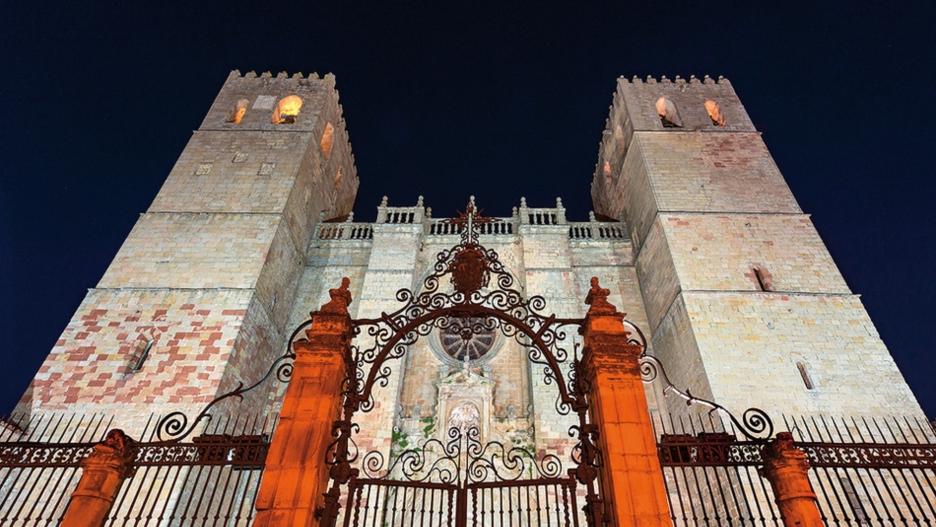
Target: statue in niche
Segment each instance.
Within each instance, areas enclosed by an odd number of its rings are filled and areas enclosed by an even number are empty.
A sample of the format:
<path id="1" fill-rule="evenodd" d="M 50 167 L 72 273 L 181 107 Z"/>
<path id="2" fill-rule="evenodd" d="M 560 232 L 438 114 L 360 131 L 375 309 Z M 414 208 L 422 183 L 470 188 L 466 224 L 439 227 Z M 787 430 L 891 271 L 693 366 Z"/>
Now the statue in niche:
<path id="1" fill-rule="evenodd" d="M 477 406 L 469 402 L 462 402 L 452 410 L 448 422 L 449 428 L 457 428 L 462 434 L 466 434 L 468 430 L 472 428 L 481 429 L 481 417 L 480 412 Z"/>

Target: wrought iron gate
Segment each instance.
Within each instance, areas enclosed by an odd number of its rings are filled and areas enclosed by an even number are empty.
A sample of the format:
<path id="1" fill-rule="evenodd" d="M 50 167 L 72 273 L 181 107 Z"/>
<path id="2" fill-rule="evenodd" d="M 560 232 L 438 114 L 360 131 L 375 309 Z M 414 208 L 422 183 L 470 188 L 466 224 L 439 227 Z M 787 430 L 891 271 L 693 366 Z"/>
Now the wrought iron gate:
<path id="1" fill-rule="evenodd" d="M 581 491 L 585 521 L 591 527 L 603 525 L 604 508 L 597 483 L 601 457 L 597 446 L 598 428 L 589 421 L 588 386 L 581 359 L 566 332 L 573 334 L 583 326 L 584 318 L 561 318 L 545 313 L 546 299 L 522 293 L 495 251 L 479 244 L 480 227 L 492 220 L 479 214 L 472 197 L 464 213 L 449 221 L 460 234 L 460 243 L 438 253 L 419 290 L 400 289 L 395 296 L 402 306 L 377 318 L 352 320 L 354 339 L 347 351 L 342 417 L 333 424 L 334 440 L 326 454 L 331 480 L 320 515 L 322 527 L 336 527 L 345 494 L 344 526 L 382 527 L 386 525 L 463 526 L 471 519 L 472 527 L 494 525 L 579 525 L 576 493 Z M 403 358 L 410 344 L 438 329 L 467 340 L 496 330 L 525 347 L 530 364 L 538 365 L 546 383 L 556 387 L 555 411 L 578 418 L 568 432 L 577 442 L 570 455 L 571 469 L 561 475 L 562 462 L 554 456 L 537 460 L 528 452 L 494 443 L 481 444 L 476 430 L 449 431 L 447 440 L 431 439 L 418 451 L 408 451 L 391 461 L 382 477 L 374 477 L 383 465 L 382 453 L 359 458 L 353 435 L 358 430 L 354 414 L 374 409 L 374 386 L 387 386 L 391 373 L 390 361 Z M 507 464 L 500 468 L 508 470 L 525 459 L 520 471 L 508 479 L 483 457 L 500 449 L 489 461 Z M 330 291 L 334 296 L 347 295 L 347 278 L 340 289 Z M 536 478 L 520 479 L 524 470 L 539 471 Z M 461 463 L 441 472 L 441 464 L 456 462 Z M 362 460 L 363 475 L 353 466 Z M 426 458 L 436 448 L 436 458 Z"/>
<path id="2" fill-rule="evenodd" d="M 349 481 L 343 523 L 344 527 L 372 527 L 415 526 L 422 527 L 537 526 L 578 527 L 580 523 L 576 492 L 579 487 L 573 473 L 563 474 L 561 459 L 554 455 L 536 456 L 523 447 L 507 447 L 495 440 L 482 445 L 478 428 L 459 429 L 450 428 L 444 441 L 435 438 L 425 441 L 420 447 L 403 451 L 386 465 L 383 455 L 377 451 L 368 453 L 363 459 L 361 473 L 355 471 Z"/>

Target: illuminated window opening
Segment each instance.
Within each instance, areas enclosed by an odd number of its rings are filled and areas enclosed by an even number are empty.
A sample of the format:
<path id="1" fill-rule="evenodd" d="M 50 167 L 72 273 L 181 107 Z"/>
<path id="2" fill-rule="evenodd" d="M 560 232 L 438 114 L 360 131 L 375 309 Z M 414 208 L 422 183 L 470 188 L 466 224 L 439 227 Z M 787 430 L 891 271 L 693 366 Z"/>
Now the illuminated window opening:
<path id="1" fill-rule="evenodd" d="M 802 362 L 798 361 L 796 364 L 803 382 L 807 390 L 815 390 L 815 385 L 807 369 L 806 365 Z"/>
<path id="2" fill-rule="evenodd" d="M 726 126 L 726 120 L 725 116 L 721 112 L 718 103 L 713 100 L 706 100 L 704 104 L 706 110 L 711 120 L 713 125 L 718 126 Z"/>
<path id="3" fill-rule="evenodd" d="M 278 102 L 273 114 L 272 122 L 275 124 L 294 124 L 300 112 L 303 103 L 301 98 L 296 95 L 290 95 L 282 99 Z"/>
<path id="4" fill-rule="evenodd" d="M 326 161 L 330 157 L 333 145 L 334 127 L 329 121 L 326 125 L 320 140 L 320 149 L 323 156 Z"/>
<path id="5" fill-rule="evenodd" d="M 249 104 L 249 100 L 245 99 L 241 99 L 237 101 L 231 114 L 227 120 L 227 122 L 235 124 L 240 124 L 247 110 Z"/>
<path id="6" fill-rule="evenodd" d="M 682 127 L 682 122 L 678 114 L 676 106 L 674 103 L 665 97 L 660 97 L 656 102 L 655 106 L 657 113 L 660 118 L 662 125 L 666 128 Z"/>

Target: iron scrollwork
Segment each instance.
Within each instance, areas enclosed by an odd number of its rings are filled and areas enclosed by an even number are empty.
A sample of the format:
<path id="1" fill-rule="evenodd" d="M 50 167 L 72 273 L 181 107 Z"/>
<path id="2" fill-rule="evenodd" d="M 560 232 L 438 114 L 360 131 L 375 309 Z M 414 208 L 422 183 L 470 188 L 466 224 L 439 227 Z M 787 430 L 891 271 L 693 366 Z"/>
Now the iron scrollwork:
<path id="1" fill-rule="evenodd" d="M 557 456 L 548 454 L 538 457 L 529 450 L 520 446 L 508 446 L 499 441 L 481 442 L 479 429 L 475 427 L 461 429 L 452 427 L 448 430 L 444 439 L 429 438 L 418 447 L 402 451 L 387 465 L 383 454 L 379 451 L 372 451 L 363 457 L 362 469 L 364 476 L 373 479 L 385 479 L 389 477 L 399 477 L 412 482 L 432 482 L 456 485 L 497 481 L 515 481 L 525 476 L 544 478 L 558 478 L 562 473 L 563 464 Z"/>

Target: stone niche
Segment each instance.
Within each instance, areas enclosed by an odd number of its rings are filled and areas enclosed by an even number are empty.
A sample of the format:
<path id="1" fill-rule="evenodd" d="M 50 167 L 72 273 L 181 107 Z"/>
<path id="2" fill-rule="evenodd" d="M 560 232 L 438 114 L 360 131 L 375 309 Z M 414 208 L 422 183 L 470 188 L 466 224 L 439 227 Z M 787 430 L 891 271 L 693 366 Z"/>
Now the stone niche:
<path id="1" fill-rule="evenodd" d="M 494 382 L 474 371 L 469 366 L 461 370 L 447 376 L 440 382 L 438 390 L 438 400 L 437 421 L 440 425 L 437 429 L 438 437 L 445 442 L 449 428 L 459 428 L 463 433 L 472 426 L 479 428 L 480 435 L 479 439 L 483 445 L 491 432 L 491 408 L 493 408 L 493 398 Z"/>

